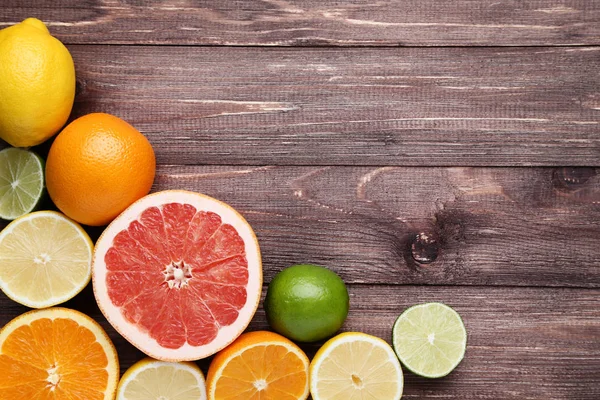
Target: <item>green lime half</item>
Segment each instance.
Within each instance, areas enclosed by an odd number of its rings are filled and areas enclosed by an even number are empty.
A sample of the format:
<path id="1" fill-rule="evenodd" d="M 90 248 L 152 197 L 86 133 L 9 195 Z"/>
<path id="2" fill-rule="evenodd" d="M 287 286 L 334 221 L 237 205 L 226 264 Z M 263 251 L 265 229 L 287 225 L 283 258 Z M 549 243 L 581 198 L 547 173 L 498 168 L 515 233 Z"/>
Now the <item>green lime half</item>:
<path id="1" fill-rule="evenodd" d="M 41 199 L 44 191 L 44 166 L 43 161 L 39 156 L 32 152 L 27 150 L 16 148 L 8 148 L 0 151 L 0 218 L 8 220 L 13 220 L 34 210 Z"/>
<path id="2" fill-rule="evenodd" d="M 393 335 L 392 340 L 394 349 L 400 360 L 408 370 L 418 375 L 429 378 L 439 378 L 447 375 L 460 363 L 465 355 L 467 336 L 465 327 L 459 314 L 447 305 L 440 303 L 426 303 L 411 307 L 402 313 L 397 319 L 393 327 Z"/>

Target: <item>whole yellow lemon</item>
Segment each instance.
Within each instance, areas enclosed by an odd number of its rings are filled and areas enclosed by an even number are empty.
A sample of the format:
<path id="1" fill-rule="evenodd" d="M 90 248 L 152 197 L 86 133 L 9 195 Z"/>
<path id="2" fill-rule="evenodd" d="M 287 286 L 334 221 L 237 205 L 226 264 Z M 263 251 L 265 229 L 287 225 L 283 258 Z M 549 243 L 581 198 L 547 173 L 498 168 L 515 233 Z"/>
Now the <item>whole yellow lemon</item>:
<path id="1" fill-rule="evenodd" d="M 75 93 L 75 70 L 72 58 L 66 47 L 57 39 L 51 36 L 43 22 L 34 18 L 29 18 L 18 24 L 0 30 L 0 137 L 14 147 L 28 147 L 42 143 L 60 130 L 67 120 L 72 109 Z"/>

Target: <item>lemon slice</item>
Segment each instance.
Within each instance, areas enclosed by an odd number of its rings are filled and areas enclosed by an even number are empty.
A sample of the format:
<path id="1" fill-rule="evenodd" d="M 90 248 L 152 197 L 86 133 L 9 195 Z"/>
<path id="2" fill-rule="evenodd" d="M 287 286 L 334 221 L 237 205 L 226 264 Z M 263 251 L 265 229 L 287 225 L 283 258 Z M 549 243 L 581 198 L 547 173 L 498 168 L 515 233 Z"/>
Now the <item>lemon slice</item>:
<path id="1" fill-rule="evenodd" d="M 32 308 L 46 308 L 67 301 L 80 292 L 90 282 L 93 244 L 86 232 L 77 224 L 58 212 L 50 211 L 39 211 L 20 217 L 9 224 L 0 234 L 0 287 L 4 293 L 14 301 Z"/>
<path id="2" fill-rule="evenodd" d="M 390 345 L 383 340 L 377 337 L 358 332 L 347 332 L 334 337 L 325 343 L 316 354 L 310 366 L 310 387 L 313 400 L 398 400 L 402 397 L 403 385 L 403 374 L 399 361 Z"/>
<path id="3" fill-rule="evenodd" d="M 196 364 L 189 362 L 164 362 L 148 358 L 138 362 L 128 369 L 121 379 L 117 392 L 117 400 L 140 400 L 157 399 L 180 400 L 206 400 L 206 391 L 204 375 Z"/>
<path id="4" fill-rule="evenodd" d="M 27 150 L 15 148 L 8 148 L 0 151 L 0 218 L 8 220 L 12 220 L 30 212 L 37 206 L 43 196 L 44 190 L 44 168 L 42 159 L 34 153 Z"/>
<path id="5" fill-rule="evenodd" d="M 465 353 L 467 336 L 465 328 L 461 318 L 458 313 L 443 303 L 426 303 L 411 307 L 402 313 L 395 322 L 393 329 L 393 343 L 394 349 L 405 367 L 417 375 L 429 378 L 438 378 L 448 375 L 460 362 L 463 358 Z"/>

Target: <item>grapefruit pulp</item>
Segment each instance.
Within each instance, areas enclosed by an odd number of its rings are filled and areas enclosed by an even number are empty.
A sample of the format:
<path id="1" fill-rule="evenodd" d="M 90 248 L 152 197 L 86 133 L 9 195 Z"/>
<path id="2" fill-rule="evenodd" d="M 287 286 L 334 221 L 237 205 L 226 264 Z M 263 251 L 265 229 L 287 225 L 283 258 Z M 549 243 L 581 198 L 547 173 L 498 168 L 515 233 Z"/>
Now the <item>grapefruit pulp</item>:
<path id="1" fill-rule="evenodd" d="M 207 357 L 226 347 L 244 331 L 257 309 L 262 287 L 262 266 L 259 246 L 253 230 L 241 215 L 228 205 L 210 197 L 189 191 L 171 190 L 150 194 L 131 205 L 109 225 L 97 242 L 92 265 L 94 294 L 101 310 L 113 327 L 132 344 L 151 357 L 165 361 L 189 361 Z"/>

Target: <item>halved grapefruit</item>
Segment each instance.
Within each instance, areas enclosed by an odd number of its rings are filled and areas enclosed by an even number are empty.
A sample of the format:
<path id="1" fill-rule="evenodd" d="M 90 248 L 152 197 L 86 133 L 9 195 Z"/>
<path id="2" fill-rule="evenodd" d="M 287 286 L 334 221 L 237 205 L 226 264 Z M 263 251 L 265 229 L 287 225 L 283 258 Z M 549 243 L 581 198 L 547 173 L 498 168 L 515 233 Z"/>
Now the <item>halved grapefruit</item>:
<path id="1" fill-rule="evenodd" d="M 116 330 L 141 351 L 154 358 L 165 361 L 189 361 L 207 357 L 226 347 L 244 331 L 257 309 L 262 289 L 262 266 L 259 246 L 253 230 L 241 215 L 228 205 L 210 197 L 189 191 L 169 190 L 151 194 L 139 200 L 129 207 L 108 226 L 97 242 L 92 267 L 94 293 L 100 309 Z"/>

